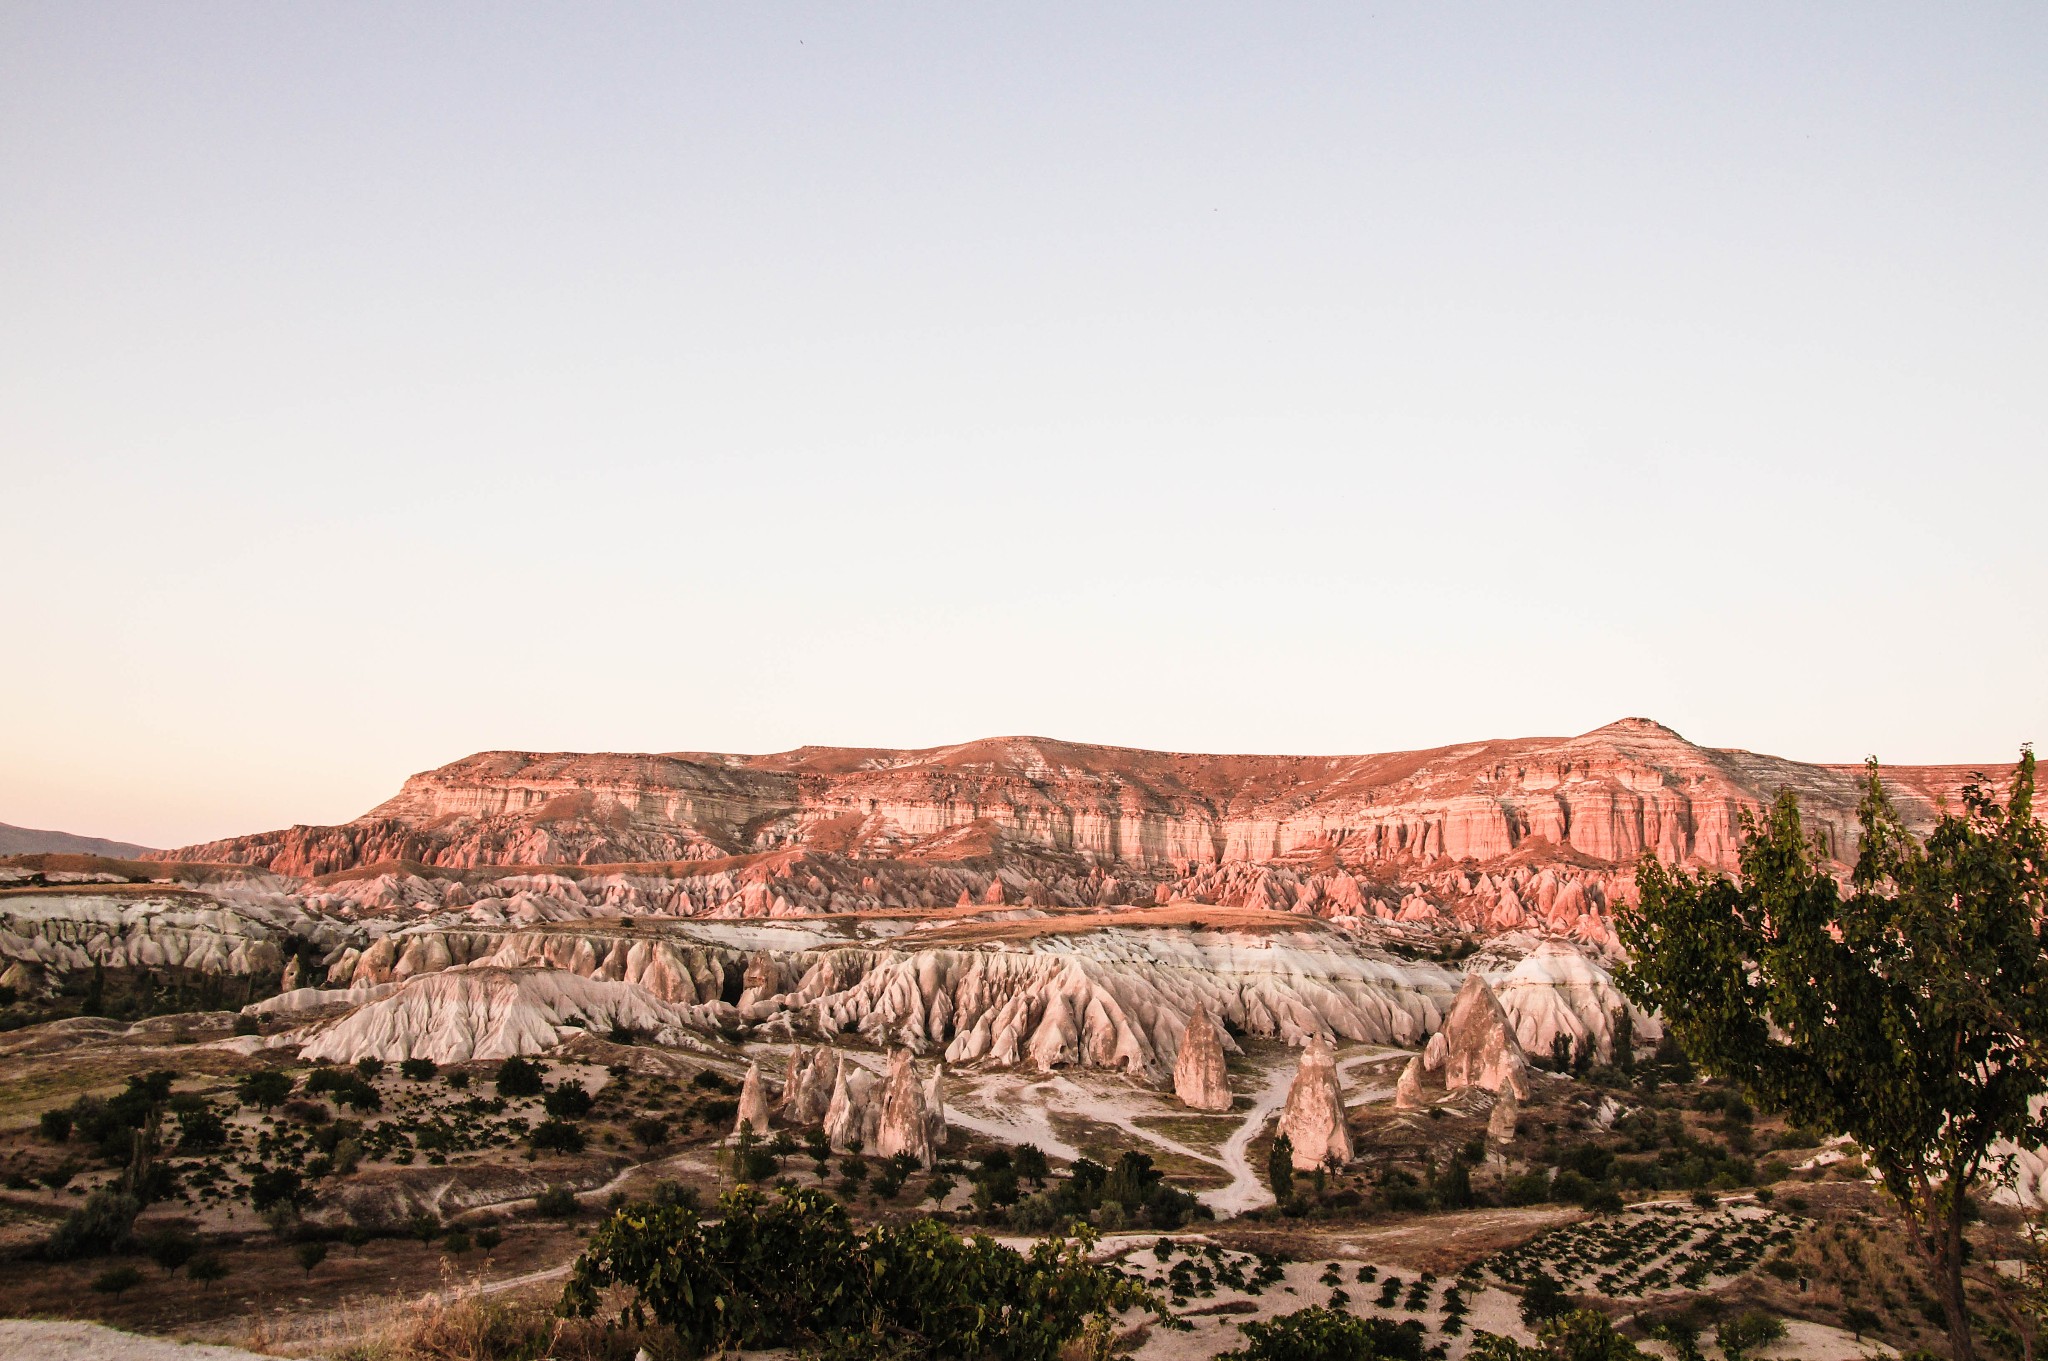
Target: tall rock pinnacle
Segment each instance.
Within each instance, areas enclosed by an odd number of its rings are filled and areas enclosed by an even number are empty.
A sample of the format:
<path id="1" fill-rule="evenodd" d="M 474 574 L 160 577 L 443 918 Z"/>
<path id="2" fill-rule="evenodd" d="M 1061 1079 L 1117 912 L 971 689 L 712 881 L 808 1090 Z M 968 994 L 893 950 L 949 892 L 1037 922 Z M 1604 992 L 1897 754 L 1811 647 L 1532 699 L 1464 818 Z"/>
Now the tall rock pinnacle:
<path id="1" fill-rule="evenodd" d="M 1279 1128 L 1292 1142 L 1294 1168 L 1309 1171 L 1331 1160 L 1341 1164 L 1349 1161 L 1353 1155 L 1332 1049 L 1319 1034 L 1310 1038 L 1287 1097 Z"/>
<path id="2" fill-rule="evenodd" d="M 1232 1097 L 1228 1086 L 1226 1064 L 1219 1035 L 1205 1008 L 1198 1007 L 1187 1023 L 1181 1041 L 1174 1077 L 1175 1094 L 1182 1103 L 1194 1110 L 1225 1111 L 1231 1108 Z"/>

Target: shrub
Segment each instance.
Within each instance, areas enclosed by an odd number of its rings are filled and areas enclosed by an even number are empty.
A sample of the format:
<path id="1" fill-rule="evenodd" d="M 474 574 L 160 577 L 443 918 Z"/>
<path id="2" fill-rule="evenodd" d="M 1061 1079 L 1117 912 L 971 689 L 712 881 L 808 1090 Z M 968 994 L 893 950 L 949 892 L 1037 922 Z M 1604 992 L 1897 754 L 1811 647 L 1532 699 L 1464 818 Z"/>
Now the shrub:
<path id="1" fill-rule="evenodd" d="M 357 1061 L 355 1065 L 356 1072 L 365 1080 L 372 1080 L 381 1075 L 385 1068 L 384 1060 L 373 1056 L 365 1056 Z"/>
<path id="2" fill-rule="evenodd" d="M 63 1143 L 69 1139 L 73 1123 L 71 1111 L 63 1109 L 53 1109 L 42 1112 L 38 1121 L 38 1128 L 42 1137 L 53 1143 Z"/>
<path id="3" fill-rule="evenodd" d="M 669 1127 L 667 1120 L 657 1117 L 649 1116 L 634 1120 L 629 1128 L 633 1137 L 643 1148 L 652 1149 L 665 1143 L 668 1137 Z"/>
<path id="4" fill-rule="evenodd" d="M 1581 1309 L 1546 1322 L 1537 1329 L 1535 1344 L 1527 1346 L 1484 1332 L 1476 1333 L 1466 1361 L 1646 1361 L 1645 1354 L 1628 1339 L 1615 1331 L 1612 1321 L 1596 1310 Z"/>
<path id="5" fill-rule="evenodd" d="M 457 1091 L 467 1090 L 470 1084 L 471 1076 L 467 1071 L 455 1070 L 446 1074 L 445 1080 L 450 1088 Z"/>
<path id="6" fill-rule="evenodd" d="M 401 1061 L 399 1068 L 402 1077 L 411 1081 L 427 1081 L 436 1076 L 438 1069 L 434 1062 L 426 1058 L 412 1057 Z"/>
<path id="7" fill-rule="evenodd" d="M 1520 1309 L 1521 1318 L 1526 1325 L 1533 1327 L 1568 1313 L 1572 1307 L 1561 1285 L 1553 1275 L 1539 1270 L 1530 1276 L 1524 1288 Z"/>
<path id="8" fill-rule="evenodd" d="M 572 1120 L 579 1119 L 588 1114 L 594 1104 L 593 1098 L 579 1082 L 563 1081 L 548 1089 L 543 1100 L 544 1108 L 549 1116 L 562 1120 Z"/>
<path id="9" fill-rule="evenodd" d="M 496 1072 L 494 1081 L 499 1095 L 508 1098 L 540 1096 L 545 1088 L 540 1067 L 532 1061 L 514 1055 L 504 1060 Z"/>
<path id="10" fill-rule="evenodd" d="M 715 1224 L 678 1209 L 631 1205 L 600 1226 L 574 1265 L 562 1310 L 586 1317 L 595 1312 L 602 1292 L 615 1285 L 633 1292 L 625 1315 L 637 1323 L 647 1317 L 674 1330 L 686 1351 L 841 1344 L 842 1354 L 968 1356 L 1000 1361 L 1053 1361 L 1065 1344 L 1086 1330 L 1103 1343 L 1117 1311 L 1139 1305 L 1162 1309 L 1143 1287 L 1086 1259 L 1088 1240 L 1040 1242 L 1027 1257 L 981 1236 L 968 1241 L 930 1218 L 856 1231 L 842 1208 L 817 1191 L 789 1188 L 773 1199 L 746 1185 L 724 1195 Z"/>
<path id="11" fill-rule="evenodd" d="M 1421 1324 L 1410 1321 L 1397 1326 L 1384 1320 L 1357 1318 L 1334 1309 L 1312 1306 L 1267 1321 L 1238 1324 L 1247 1345 L 1218 1357 L 1218 1361 L 1419 1361 L 1423 1356 Z"/>
<path id="12" fill-rule="evenodd" d="M 462 1254 L 471 1250 L 472 1244 L 470 1235 L 464 1230 L 456 1229 L 448 1232 L 442 1239 L 443 1250 L 451 1254 Z"/>
<path id="13" fill-rule="evenodd" d="M 44 1255 L 52 1260 L 65 1260 L 108 1253 L 126 1240 L 141 1206 L 135 1198 L 108 1187 L 103 1187 L 92 1192 L 81 1206 L 67 1215 L 45 1244 Z"/>
<path id="14" fill-rule="evenodd" d="M 561 1186 L 550 1186 L 535 1198 L 535 1211 L 544 1216 L 554 1218 L 566 1218 L 574 1216 L 578 1212 L 579 1205 L 575 1194 L 570 1188 Z"/>
<path id="15" fill-rule="evenodd" d="M 307 1276 L 325 1260 L 329 1250 L 328 1244 L 324 1241 L 312 1240 L 296 1244 L 295 1255 L 297 1261 Z"/>
<path id="16" fill-rule="evenodd" d="M 1717 1339 L 1724 1355 L 1730 1361 L 1741 1361 L 1757 1348 L 1784 1338 L 1786 1330 L 1781 1320 L 1762 1311 L 1750 1310 L 1721 1324 L 1717 1331 Z"/>
<path id="17" fill-rule="evenodd" d="M 187 1277 L 207 1287 L 227 1276 L 230 1271 L 223 1259 L 217 1253 L 206 1253 L 194 1258 L 187 1267 Z"/>
<path id="18" fill-rule="evenodd" d="M 275 1168 L 263 1168 L 251 1176 L 249 1191 L 252 1208 L 260 1214 L 278 1206 L 296 1206 L 303 1193 L 302 1176 L 296 1168 L 282 1166 Z"/>
<path id="19" fill-rule="evenodd" d="M 110 1268 L 96 1276 L 92 1282 L 92 1288 L 99 1293 L 111 1293 L 117 1297 L 143 1280 L 141 1272 L 133 1266 L 124 1264 Z"/>

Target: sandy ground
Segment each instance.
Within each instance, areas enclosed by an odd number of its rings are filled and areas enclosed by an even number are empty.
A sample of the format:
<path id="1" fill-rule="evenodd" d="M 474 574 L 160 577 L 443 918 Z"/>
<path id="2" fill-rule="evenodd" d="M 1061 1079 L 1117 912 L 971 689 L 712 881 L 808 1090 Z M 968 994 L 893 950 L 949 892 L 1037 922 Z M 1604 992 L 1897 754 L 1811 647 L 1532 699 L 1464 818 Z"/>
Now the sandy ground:
<path id="1" fill-rule="evenodd" d="M 96 1324 L 72 1321 L 0 1320 L 0 1355 L 12 1361 L 268 1361 L 259 1354 L 233 1348 L 184 1343 L 120 1332 Z"/>

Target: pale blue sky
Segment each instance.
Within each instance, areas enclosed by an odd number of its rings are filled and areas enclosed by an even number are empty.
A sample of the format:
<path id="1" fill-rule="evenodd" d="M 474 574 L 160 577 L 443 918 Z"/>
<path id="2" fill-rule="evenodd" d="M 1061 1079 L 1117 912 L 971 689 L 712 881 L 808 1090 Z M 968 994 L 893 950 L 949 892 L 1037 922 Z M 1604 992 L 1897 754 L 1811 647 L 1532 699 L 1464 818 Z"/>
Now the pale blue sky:
<path id="1" fill-rule="evenodd" d="M 775 750 L 803 743 L 928 745 L 1012 731 L 1194 750 L 1357 752 L 1582 729 L 1644 713 L 1702 741 L 1816 759 L 2000 761 L 2048 730 L 2048 248 L 2048 6 L 1221 6 L 113 5 L 0 1 L 0 568 L 10 586 L 0 659 L 0 820 L 164 844 L 359 813 L 414 771 L 486 747 Z"/>

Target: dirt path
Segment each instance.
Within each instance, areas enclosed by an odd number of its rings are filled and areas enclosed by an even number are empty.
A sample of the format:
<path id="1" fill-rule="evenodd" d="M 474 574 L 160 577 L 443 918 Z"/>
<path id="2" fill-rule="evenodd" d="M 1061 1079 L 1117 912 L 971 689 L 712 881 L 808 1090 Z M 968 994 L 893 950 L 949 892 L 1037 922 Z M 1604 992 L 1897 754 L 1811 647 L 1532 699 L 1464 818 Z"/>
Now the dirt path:
<path id="1" fill-rule="evenodd" d="M 1235 1214 L 1274 1201 L 1271 1193 L 1255 1175 L 1246 1154 L 1249 1145 L 1261 1132 L 1274 1111 L 1282 1105 L 1294 1075 L 1294 1066 L 1283 1061 L 1268 1071 L 1243 1122 L 1225 1143 L 1219 1153 L 1219 1164 L 1233 1179 L 1225 1187 L 1201 1193 L 1199 1198 L 1220 1216 Z"/>
<path id="2" fill-rule="evenodd" d="M 120 1332 L 98 1324 L 76 1321 L 0 1320 L 0 1353 L 12 1361 L 271 1361 L 275 1359 L 236 1348 L 187 1343 Z"/>

